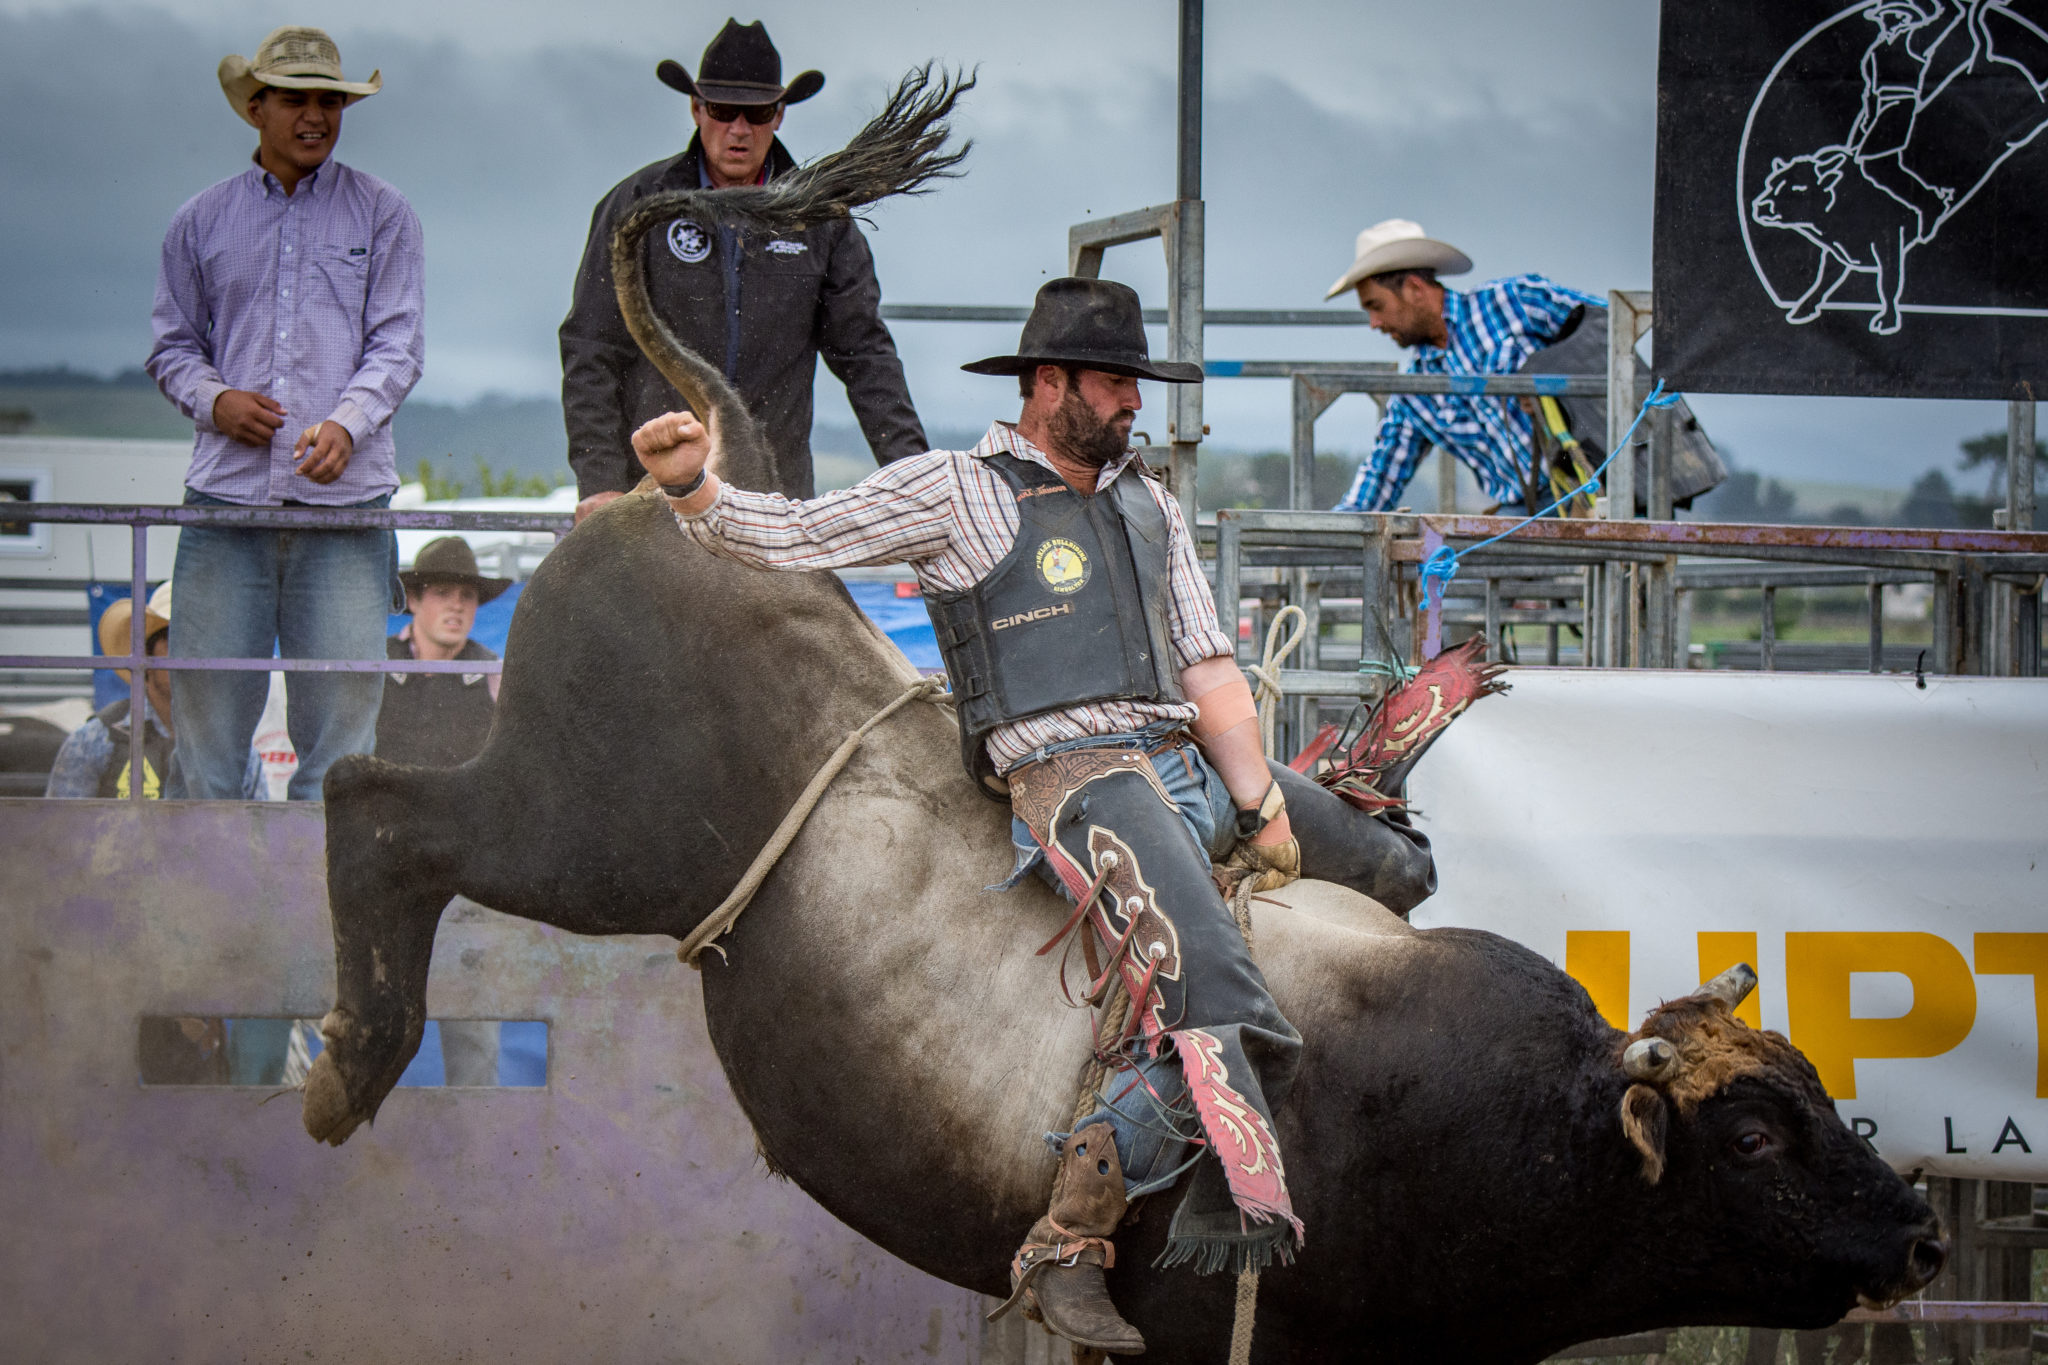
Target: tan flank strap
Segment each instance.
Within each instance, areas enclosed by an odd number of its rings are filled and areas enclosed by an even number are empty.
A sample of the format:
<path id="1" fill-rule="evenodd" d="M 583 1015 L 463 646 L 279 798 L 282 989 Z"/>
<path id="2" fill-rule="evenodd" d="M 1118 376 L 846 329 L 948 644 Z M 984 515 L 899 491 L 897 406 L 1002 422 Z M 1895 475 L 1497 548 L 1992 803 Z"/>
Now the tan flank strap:
<path id="1" fill-rule="evenodd" d="M 846 737 L 811 780 L 729 896 L 684 939 L 678 950 L 678 958 L 699 970 L 701 953 L 708 948 L 726 956 L 724 949 L 712 942 L 731 928 L 824 795 L 827 788 L 873 729 L 914 700 L 938 697 L 946 692 L 943 675 L 921 678 Z"/>

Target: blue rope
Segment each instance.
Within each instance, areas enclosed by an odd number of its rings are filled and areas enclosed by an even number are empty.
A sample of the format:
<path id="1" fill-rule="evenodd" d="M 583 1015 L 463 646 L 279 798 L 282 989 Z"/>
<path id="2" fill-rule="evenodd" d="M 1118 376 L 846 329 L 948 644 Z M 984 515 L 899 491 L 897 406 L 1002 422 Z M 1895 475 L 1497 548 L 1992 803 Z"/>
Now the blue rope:
<path id="1" fill-rule="evenodd" d="M 1640 406 L 1638 412 L 1618 444 L 1594 470 L 1584 483 L 1562 495 L 1546 507 L 1528 516 L 1509 529 L 1460 551 L 1454 551 L 1448 546 L 1439 546 L 1420 567 L 1419 574 L 1424 594 L 1424 610 L 1435 609 L 1448 585 L 1455 576 L 1460 558 L 1506 539 L 1530 524 L 1550 514 L 1580 494 L 1596 495 L 1602 486 L 1600 477 L 1620 452 L 1632 449 L 1630 443 L 1637 428 L 1651 409 L 1671 407 L 1683 396 L 1675 392 L 1666 395 L 1661 378 Z"/>

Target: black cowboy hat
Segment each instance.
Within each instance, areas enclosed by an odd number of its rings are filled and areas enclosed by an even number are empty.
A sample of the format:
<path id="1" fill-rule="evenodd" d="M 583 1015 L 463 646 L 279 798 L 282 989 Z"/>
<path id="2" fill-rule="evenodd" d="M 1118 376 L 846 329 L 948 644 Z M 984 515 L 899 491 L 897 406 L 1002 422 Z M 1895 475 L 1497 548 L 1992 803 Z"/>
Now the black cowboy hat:
<path id="1" fill-rule="evenodd" d="M 491 601 L 512 585 L 512 579 L 482 576 L 473 550 L 465 540 L 456 536 L 444 536 L 429 542 L 418 551 L 411 569 L 398 574 L 408 594 L 418 594 L 430 583 L 466 584 L 477 589 L 479 605 Z"/>
<path id="2" fill-rule="evenodd" d="M 1201 365 L 1176 361 L 1150 361 L 1140 301 L 1134 290 L 1120 283 L 1091 278 L 1067 277 L 1050 280 L 1039 290 L 1015 355 L 992 357 L 961 366 L 965 372 L 990 375 L 1012 375 L 1027 372 L 1042 364 L 1059 364 L 1172 383 L 1202 382 Z"/>
<path id="3" fill-rule="evenodd" d="M 681 93 L 712 103 L 741 105 L 794 104 L 809 98 L 822 88 L 826 78 L 816 70 L 804 70 L 785 86 L 781 83 L 781 58 L 760 20 L 743 26 L 731 17 L 703 52 L 696 82 L 675 60 L 665 59 L 656 66 L 658 79 Z"/>

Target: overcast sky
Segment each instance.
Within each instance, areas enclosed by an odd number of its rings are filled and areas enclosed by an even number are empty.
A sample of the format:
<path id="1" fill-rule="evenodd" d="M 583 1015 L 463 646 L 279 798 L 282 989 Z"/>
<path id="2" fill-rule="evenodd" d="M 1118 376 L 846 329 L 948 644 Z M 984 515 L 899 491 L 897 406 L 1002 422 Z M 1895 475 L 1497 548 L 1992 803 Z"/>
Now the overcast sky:
<path id="1" fill-rule="evenodd" d="M 246 0 L 183 0 L 176 6 L 0 0 L 0 368 L 62 363 L 104 372 L 139 364 L 148 350 L 148 308 L 163 226 L 181 201 L 246 164 L 254 133 L 229 110 L 213 73 L 224 52 L 251 54 L 269 28 L 291 21 L 328 28 L 353 79 L 380 67 L 385 90 L 348 111 L 338 157 L 402 188 L 421 214 L 428 248 L 428 358 L 422 398 L 555 392 L 559 325 L 594 201 L 638 166 L 678 151 L 688 136 L 687 102 L 652 75 L 663 56 L 691 68 L 728 11 L 664 0 L 587 0 L 583 4 L 392 0 L 292 7 Z M 1347 264 L 1357 229 L 1390 215 L 1415 218 L 1474 257 L 1472 281 L 1535 270 L 1589 291 L 1649 287 L 1657 24 L 1650 0 L 1339 0 L 1335 2 L 1209 5 L 1205 161 L 1211 307 L 1312 307 Z M 1040 281 L 1063 271 L 1067 225 L 1172 198 L 1175 5 L 1169 0 L 1047 0 L 1035 5 L 784 2 L 740 14 L 765 19 L 790 75 L 815 66 L 829 77 L 823 93 L 789 112 L 782 137 L 800 160 L 843 144 L 908 65 L 929 59 L 981 68 L 957 127 L 977 143 L 965 177 L 924 198 L 882 205 L 870 230 L 885 296 L 892 302 L 1026 303 Z M 1953 464 L 1956 439 L 2004 424 L 2001 404 L 1698 397 L 1695 408 L 1742 465 L 1787 477 L 1900 486 L 1933 464 Z M 1014 326 L 897 323 L 914 397 L 930 425 L 972 428 L 1015 407 L 1006 383 L 959 374 L 960 361 L 1012 348 Z M 1393 346 L 1362 328 L 1209 329 L 1210 357 L 1396 357 Z M 1284 383 L 1219 380 L 1204 398 L 1215 441 L 1236 448 L 1284 448 L 1288 433 Z M 1163 304 L 1161 253 L 1150 243 L 1112 251 L 1107 271 Z M 1371 438 L 1372 403 L 1354 396 L 1323 419 L 1322 446 L 1350 450 Z M 837 383 L 822 377 L 819 421 L 850 421 Z"/>

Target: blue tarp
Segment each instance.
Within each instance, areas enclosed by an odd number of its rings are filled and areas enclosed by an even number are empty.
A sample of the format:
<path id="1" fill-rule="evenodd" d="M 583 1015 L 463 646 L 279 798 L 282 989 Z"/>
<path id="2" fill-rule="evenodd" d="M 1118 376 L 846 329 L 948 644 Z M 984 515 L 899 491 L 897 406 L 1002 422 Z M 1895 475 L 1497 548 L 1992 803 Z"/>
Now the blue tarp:
<path id="1" fill-rule="evenodd" d="M 855 601 L 867 616 L 893 640 L 915 667 L 926 672 L 936 672 L 944 668 L 936 642 L 935 631 L 921 596 L 898 598 L 895 583 L 859 581 L 845 584 Z"/>
<path id="2" fill-rule="evenodd" d="M 547 1084 L 548 1024 L 542 1020 L 509 1020 L 500 1022 L 497 1085 L 505 1087 L 539 1087 Z M 425 1025 L 420 1048 L 396 1084 L 402 1087 L 440 1087 L 446 1085 L 445 1064 L 440 1044 L 439 1022 L 431 1019 Z M 229 1034 L 251 1022 L 288 1025 L 289 1021 L 253 1021 L 228 1020 Z M 316 1034 L 308 1049 L 315 1058 L 325 1047 Z M 275 1042 L 276 1055 L 282 1055 L 283 1037 L 281 1030 Z"/>
<path id="3" fill-rule="evenodd" d="M 104 613 L 115 601 L 129 599 L 131 584 L 123 582 L 92 582 L 87 587 L 89 630 L 94 655 L 104 654 L 99 645 L 99 624 Z M 129 686 L 115 670 L 101 669 L 93 672 L 93 706 L 96 711 L 129 695 Z M 147 586 L 148 593 L 153 593 L 159 584 L 150 582 Z"/>

